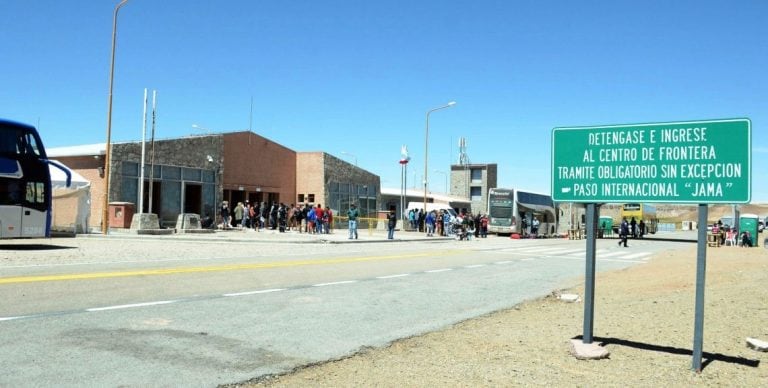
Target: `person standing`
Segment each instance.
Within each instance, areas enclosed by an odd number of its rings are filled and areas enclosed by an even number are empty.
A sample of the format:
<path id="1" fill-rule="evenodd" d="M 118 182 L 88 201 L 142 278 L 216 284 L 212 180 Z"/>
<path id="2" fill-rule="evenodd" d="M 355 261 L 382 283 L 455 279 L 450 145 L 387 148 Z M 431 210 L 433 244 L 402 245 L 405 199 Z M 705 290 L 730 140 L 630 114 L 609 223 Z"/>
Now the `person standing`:
<path id="1" fill-rule="evenodd" d="M 246 229 L 250 228 L 250 216 L 251 206 L 248 200 L 246 200 L 244 205 L 243 212 L 243 228 L 247 228 Z"/>
<path id="2" fill-rule="evenodd" d="M 220 213 L 222 220 L 222 229 L 228 229 L 231 227 L 230 220 L 230 211 L 229 206 L 227 201 L 223 201 L 220 209 Z"/>
<path id="3" fill-rule="evenodd" d="M 270 229 L 275 230 L 277 229 L 278 225 L 278 212 L 279 206 L 277 202 L 273 201 L 271 207 L 269 211 L 269 225 Z"/>
<path id="4" fill-rule="evenodd" d="M 394 237 L 394 233 L 396 225 L 397 219 L 394 209 L 391 209 L 387 217 L 388 223 L 388 239 L 392 240 Z"/>
<path id="5" fill-rule="evenodd" d="M 242 202 L 238 202 L 234 210 L 234 226 L 241 229 L 242 225 L 243 215 L 244 211 L 244 207 Z"/>
<path id="6" fill-rule="evenodd" d="M 302 209 L 302 218 L 304 221 L 304 231 L 309 234 L 309 218 L 308 214 L 312 211 L 310 207 L 309 203 L 305 203 Z"/>
<path id="7" fill-rule="evenodd" d="M 316 231 L 319 235 L 324 233 L 324 211 L 321 204 L 317 204 L 317 205 L 314 210 L 315 214 L 315 223 Z"/>
<path id="8" fill-rule="evenodd" d="M 533 238 L 537 238 L 538 231 L 540 223 L 537 217 L 534 216 L 532 220 L 531 231 L 531 237 Z"/>
<path id="9" fill-rule="evenodd" d="M 357 220 L 359 216 L 359 212 L 354 203 L 353 202 L 347 212 L 349 236 L 348 239 L 358 239 L 357 224 Z"/>
<path id="10" fill-rule="evenodd" d="M 436 217 L 435 212 L 434 210 L 428 213 L 425 220 L 427 236 L 432 236 L 434 235 L 435 227 L 435 221 Z"/>
<path id="11" fill-rule="evenodd" d="M 481 226 L 481 237 L 483 238 L 487 238 L 488 226 L 488 219 L 487 215 L 483 215 L 480 222 Z"/>
<path id="12" fill-rule="evenodd" d="M 333 213 L 330 207 L 326 205 L 324 213 L 324 224 L 325 232 L 326 234 L 330 234 L 332 230 L 333 218 Z"/>

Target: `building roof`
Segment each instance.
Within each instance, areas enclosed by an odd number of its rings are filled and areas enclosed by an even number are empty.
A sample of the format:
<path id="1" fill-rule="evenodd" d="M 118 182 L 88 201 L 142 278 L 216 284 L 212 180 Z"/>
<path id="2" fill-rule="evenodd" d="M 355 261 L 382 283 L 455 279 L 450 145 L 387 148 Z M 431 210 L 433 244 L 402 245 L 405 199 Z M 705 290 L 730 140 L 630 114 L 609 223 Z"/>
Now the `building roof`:
<path id="1" fill-rule="evenodd" d="M 469 198 L 436 193 L 428 193 L 426 197 L 432 198 L 436 202 L 442 203 L 457 202 L 464 202 L 468 203 L 471 202 Z M 391 188 L 381 187 L 381 195 L 397 196 L 401 195 L 401 188 Z M 424 197 L 424 190 L 406 189 L 406 196 L 411 197 Z"/>
<path id="2" fill-rule="evenodd" d="M 46 148 L 46 153 L 49 158 L 60 157 L 83 156 L 101 155 L 105 154 L 105 143 L 100 143 L 96 144 L 80 145 L 74 146 L 60 147 Z"/>

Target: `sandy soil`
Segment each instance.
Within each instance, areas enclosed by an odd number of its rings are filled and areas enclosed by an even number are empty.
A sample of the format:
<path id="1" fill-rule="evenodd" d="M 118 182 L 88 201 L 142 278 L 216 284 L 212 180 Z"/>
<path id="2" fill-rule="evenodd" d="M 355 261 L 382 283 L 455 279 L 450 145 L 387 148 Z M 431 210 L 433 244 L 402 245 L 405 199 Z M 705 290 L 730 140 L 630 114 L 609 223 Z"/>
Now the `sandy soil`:
<path id="1" fill-rule="evenodd" d="M 537 386 L 722 386 L 755 387 L 768 385 L 768 354 L 747 348 L 745 342 L 747 336 L 768 341 L 768 249 L 762 248 L 763 232 L 759 248 L 720 247 L 707 249 L 707 264 L 704 331 L 704 369 L 700 374 L 692 371 L 696 276 L 696 250 L 661 253 L 645 264 L 622 271 L 598 274 L 596 285 L 594 336 L 611 354 L 607 360 L 578 360 L 571 355 L 569 340 L 583 333 L 584 303 L 565 303 L 553 296 L 525 303 L 514 308 L 460 323 L 440 331 L 398 341 L 383 349 L 371 349 L 347 358 L 299 369 L 289 374 L 261 379 L 244 386 L 255 387 L 338 387 Z M 563 292 L 583 294 L 584 285 L 580 284 Z"/>

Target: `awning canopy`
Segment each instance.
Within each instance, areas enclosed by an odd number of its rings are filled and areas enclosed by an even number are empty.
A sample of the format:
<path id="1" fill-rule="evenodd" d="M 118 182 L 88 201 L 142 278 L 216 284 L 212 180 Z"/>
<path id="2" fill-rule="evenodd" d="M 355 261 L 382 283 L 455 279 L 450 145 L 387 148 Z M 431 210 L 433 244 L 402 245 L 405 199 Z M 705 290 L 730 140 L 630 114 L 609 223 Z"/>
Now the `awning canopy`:
<path id="1" fill-rule="evenodd" d="M 71 184 L 68 188 L 66 185 L 67 179 L 66 173 L 57 167 L 49 164 L 49 170 L 51 175 L 52 189 L 66 188 L 73 189 L 73 190 L 90 185 L 90 181 L 89 181 L 81 175 L 73 171 L 66 166 L 58 162 L 59 165 L 66 167 L 70 171 L 71 177 Z"/>
<path id="2" fill-rule="evenodd" d="M 532 204 L 520 202 L 518 200 L 518 205 L 519 207 L 523 207 L 532 211 L 542 213 L 547 212 L 551 214 L 554 214 L 554 210 L 553 208 L 549 206 L 536 204 Z"/>

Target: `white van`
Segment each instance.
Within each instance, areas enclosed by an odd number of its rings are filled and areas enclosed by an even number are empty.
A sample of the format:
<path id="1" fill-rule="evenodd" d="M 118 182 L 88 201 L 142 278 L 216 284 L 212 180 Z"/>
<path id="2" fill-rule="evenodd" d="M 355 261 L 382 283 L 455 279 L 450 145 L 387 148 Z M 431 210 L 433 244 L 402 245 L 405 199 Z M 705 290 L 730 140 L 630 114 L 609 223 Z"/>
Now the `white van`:
<path id="1" fill-rule="evenodd" d="M 426 211 L 429 212 L 435 210 L 437 213 L 441 210 L 449 213 L 453 217 L 457 217 L 456 211 L 447 204 L 443 203 L 426 203 Z M 423 202 L 409 202 L 408 206 L 406 210 L 406 215 L 412 210 L 418 211 L 424 209 L 424 205 Z"/>

